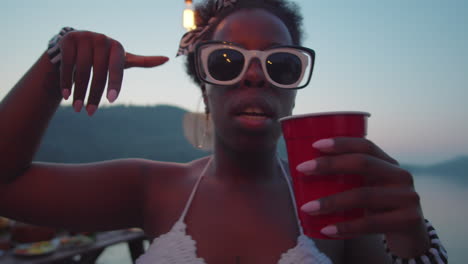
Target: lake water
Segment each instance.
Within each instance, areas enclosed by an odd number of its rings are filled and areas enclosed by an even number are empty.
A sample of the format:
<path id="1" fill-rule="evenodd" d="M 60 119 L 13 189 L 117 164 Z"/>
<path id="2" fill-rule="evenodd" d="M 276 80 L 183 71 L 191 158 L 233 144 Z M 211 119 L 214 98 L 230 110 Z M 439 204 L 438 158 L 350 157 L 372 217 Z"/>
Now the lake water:
<path id="1" fill-rule="evenodd" d="M 467 264 L 468 256 L 468 186 L 444 181 L 442 176 L 422 175 L 415 177 L 416 185 L 416 189 L 421 196 L 422 205 L 424 212 L 426 218 L 430 220 L 436 229 L 441 240 L 447 249 L 449 256 L 449 263 L 458 264 Z"/>
<path id="2" fill-rule="evenodd" d="M 467 264 L 468 236 L 468 186 L 449 182 L 443 179 L 443 177 L 430 175 L 415 175 L 415 181 L 416 189 L 421 196 L 424 213 L 426 218 L 430 220 L 437 230 L 440 238 L 445 246 L 449 254 L 449 263 L 454 264 Z M 109 248 L 101 255 L 97 262 L 99 264 L 123 264 L 131 263 L 131 259 L 127 248 L 125 244 L 120 244 Z"/>

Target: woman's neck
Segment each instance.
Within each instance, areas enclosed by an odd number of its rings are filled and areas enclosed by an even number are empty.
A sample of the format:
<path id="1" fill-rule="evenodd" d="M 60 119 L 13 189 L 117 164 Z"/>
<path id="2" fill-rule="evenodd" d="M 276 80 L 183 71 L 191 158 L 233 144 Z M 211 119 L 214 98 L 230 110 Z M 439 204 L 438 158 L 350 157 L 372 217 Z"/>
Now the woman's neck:
<path id="1" fill-rule="evenodd" d="M 262 152 L 242 151 L 237 151 L 225 148 L 219 145 L 215 144 L 214 151 L 214 157 L 212 163 L 212 174 L 215 178 L 228 184 L 239 185 L 248 184 L 262 185 L 275 182 L 279 179 L 281 179 L 281 170 L 278 163 L 276 149 L 268 150 Z"/>

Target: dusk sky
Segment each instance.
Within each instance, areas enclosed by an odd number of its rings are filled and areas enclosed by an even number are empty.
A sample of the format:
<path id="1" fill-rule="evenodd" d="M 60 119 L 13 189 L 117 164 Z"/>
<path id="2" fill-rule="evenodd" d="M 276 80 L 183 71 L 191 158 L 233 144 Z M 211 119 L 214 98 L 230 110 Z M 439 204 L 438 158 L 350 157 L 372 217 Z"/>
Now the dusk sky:
<path id="1" fill-rule="evenodd" d="M 310 85 L 298 93 L 294 114 L 328 111 L 355 110 L 370 112 L 368 137 L 402 163 L 427 164 L 446 160 L 459 155 L 468 155 L 468 48 L 468 15 L 468 1 L 405 0 L 385 1 L 366 0 L 360 1 L 322 1 L 303 0 L 297 1 L 304 16 L 304 27 L 306 35 L 303 45 L 315 50 L 317 54 L 315 70 Z M 153 69 L 130 69 L 125 72 L 123 88 L 116 104 L 139 105 L 171 104 L 195 111 L 200 95 L 198 89 L 187 77 L 182 66 L 183 58 L 175 58 L 179 40 L 184 31 L 181 18 L 184 5 L 183 0 L 149 1 L 100 0 L 62 1 L 2 0 L 0 12 L 0 31 L 2 38 L 0 49 L 4 58 L 0 67 L 0 98 L 4 97 L 10 89 L 45 50 L 48 40 L 64 26 L 103 33 L 121 42 L 127 51 L 144 55 L 164 55 L 172 58 L 166 65 Z M 108 105 L 107 99 L 103 98 L 102 105 Z"/>

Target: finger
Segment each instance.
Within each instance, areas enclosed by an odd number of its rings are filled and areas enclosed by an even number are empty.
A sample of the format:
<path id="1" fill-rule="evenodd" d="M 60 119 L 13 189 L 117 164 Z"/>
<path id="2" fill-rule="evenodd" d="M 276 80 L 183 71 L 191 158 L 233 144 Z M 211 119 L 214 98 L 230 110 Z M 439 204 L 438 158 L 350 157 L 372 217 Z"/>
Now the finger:
<path id="1" fill-rule="evenodd" d="M 93 51 L 91 43 L 89 40 L 83 40 L 79 45 L 77 54 L 79 54 L 76 59 L 76 67 L 74 77 L 74 83 L 75 83 L 73 95 L 74 101 L 73 106 L 76 112 L 80 112 L 86 95 L 86 91 L 88 86 L 93 59 Z"/>
<path id="2" fill-rule="evenodd" d="M 420 198 L 413 188 L 366 187 L 362 187 L 321 198 L 319 200 L 308 202 L 301 207 L 301 210 L 310 215 L 327 214 L 338 212 L 342 212 L 357 208 L 366 209 L 371 212 L 379 212 L 397 209 L 404 207 L 412 207 L 414 208 L 420 205 Z"/>
<path id="3" fill-rule="evenodd" d="M 164 56 L 143 56 L 137 55 L 130 53 L 127 52 L 125 55 L 126 59 L 125 66 L 125 68 L 138 67 L 149 68 L 157 66 L 163 64 L 169 60 L 169 58 Z"/>
<path id="4" fill-rule="evenodd" d="M 93 40 L 94 49 L 93 60 L 93 76 L 91 84 L 91 88 L 89 93 L 88 98 L 86 109 L 89 116 L 92 116 L 97 109 L 98 106 L 107 81 L 110 46 L 110 42 L 108 38 L 104 35 L 98 34 Z"/>
<path id="5" fill-rule="evenodd" d="M 120 92 L 123 78 L 125 59 L 125 52 L 123 46 L 119 42 L 115 41 L 111 41 L 111 48 L 109 60 L 109 78 L 108 85 L 107 98 L 111 103 L 115 101 L 117 97 Z"/>
<path id="6" fill-rule="evenodd" d="M 73 32 L 68 34 L 63 37 L 59 44 L 60 48 L 61 56 L 60 71 L 60 86 L 63 94 L 68 97 L 71 92 L 73 75 L 75 65 L 76 53 L 76 47 Z"/>
<path id="7" fill-rule="evenodd" d="M 395 165 L 366 154 L 354 153 L 352 154 L 346 154 L 331 156 L 323 156 L 316 159 L 307 161 L 302 163 L 297 166 L 297 170 L 306 175 L 312 175 L 308 177 L 303 178 L 313 180 L 313 175 L 335 175 L 339 174 L 360 175 L 364 178 L 366 185 L 385 184 L 393 184 L 414 186 L 413 177 L 409 172 Z"/>
<path id="8" fill-rule="evenodd" d="M 332 237 L 345 237 L 356 236 L 364 234 L 387 233 L 401 233 L 412 232 L 412 230 L 420 226 L 424 223 L 424 218 L 422 214 L 416 210 L 411 209 L 401 209 L 403 210 L 398 210 L 371 215 L 353 220 L 339 223 L 325 227 L 321 231 L 322 234 Z"/>
<path id="9" fill-rule="evenodd" d="M 398 165 L 398 162 L 386 153 L 379 147 L 371 141 L 367 139 L 363 138 L 349 137 L 339 137 L 335 138 L 323 139 L 313 143 L 313 147 L 325 153 L 333 154 L 356 153 L 362 153 L 371 155 L 396 165 Z"/>

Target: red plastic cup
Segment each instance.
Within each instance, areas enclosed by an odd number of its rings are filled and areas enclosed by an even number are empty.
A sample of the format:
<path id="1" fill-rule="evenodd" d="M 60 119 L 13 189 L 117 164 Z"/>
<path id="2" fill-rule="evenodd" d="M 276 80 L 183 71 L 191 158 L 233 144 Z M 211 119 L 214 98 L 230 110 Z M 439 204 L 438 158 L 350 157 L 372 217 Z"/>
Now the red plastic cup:
<path id="1" fill-rule="evenodd" d="M 325 155 L 318 150 L 313 148 L 312 144 L 318 140 L 337 137 L 365 137 L 367 129 L 367 118 L 371 115 L 366 112 L 360 112 L 346 111 L 344 112 L 329 112 L 300 115 L 285 117 L 280 119 L 287 149 L 290 171 L 292 178 L 295 197 L 299 218 L 305 234 L 310 237 L 322 239 L 336 239 L 324 235 L 319 231 L 328 225 L 355 219 L 364 215 L 364 209 L 355 209 L 343 212 L 324 215 L 318 215 L 312 216 L 302 212 L 300 209 L 303 204 L 327 196 L 359 187 L 363 185 L 363 178 L 358 175 L 320 175 L 306 176 L 295 168 L 301 163 Z"/>

